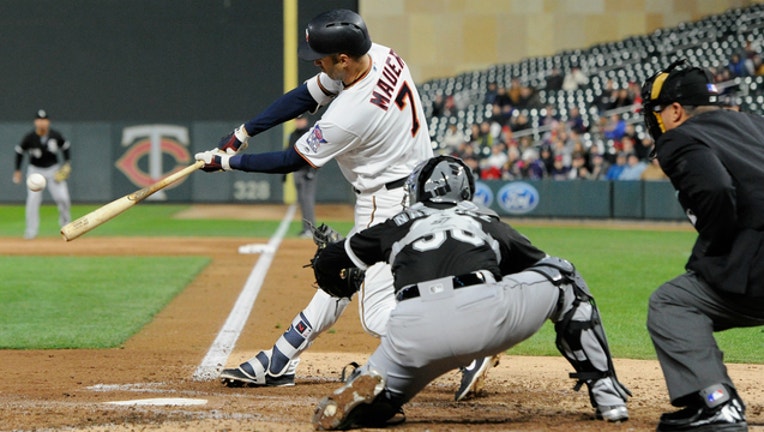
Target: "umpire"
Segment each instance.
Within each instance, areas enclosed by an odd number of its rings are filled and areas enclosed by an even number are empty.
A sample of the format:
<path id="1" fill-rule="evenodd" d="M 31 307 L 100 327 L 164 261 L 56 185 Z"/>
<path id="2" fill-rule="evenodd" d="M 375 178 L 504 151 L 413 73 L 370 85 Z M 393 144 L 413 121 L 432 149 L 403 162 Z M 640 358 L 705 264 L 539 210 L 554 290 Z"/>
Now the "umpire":
<path id="1" fill-rule="evenodd" d="M 705 69 L 688 66 L 681 59 L 647 80 L 642 89 L 645 123 L 655 142 L 655 155 L 677 192 L 678 200 L 698 233 L 685 273 L 663 284 L 650 297 L 647 324 L 666 382 L 672 405 L 685 408 L 661 416 L 657 431 L 747 431 L 745 407 L 723 363 L 723 353 L 717 345 L 713 333 L 731 328 L 764 325 L 764 181 L 764 117 L 722 109 L 712 75 Z"/>
<path id="2" fill-rule="evenodd" d="M 71 222 L 70 209 L 71 205 L 67 182 L 71 171 L 70 158 L 70 142 L 64 138 L 61 133 L 51 128 L 49 116 L 45 110 L 40 109 L 36 113 L 34 123 L 34 130 L 25 135 L 20 144 L 15 147 L 15 170 L 13 174 L 13 182 L 17 184 L 22 183 L 23 177 L 21 169 L 24 153 L 29 153 L 29 161 L 27 169 L 27 176 L 37 172 L 47 179 L 47 189 L 57 205 L 59 216 L 59 225 L 63 226 Z M 39 212 L 43 197 L 43 191 L 34 191 L 28 190 L 25 211 L 26 226 L 24 235 L 24 239 L 33 239 L 37 236 L 40 222 Z M 59 152 L 63 158 L 63 162 L 59 161 Z"/>

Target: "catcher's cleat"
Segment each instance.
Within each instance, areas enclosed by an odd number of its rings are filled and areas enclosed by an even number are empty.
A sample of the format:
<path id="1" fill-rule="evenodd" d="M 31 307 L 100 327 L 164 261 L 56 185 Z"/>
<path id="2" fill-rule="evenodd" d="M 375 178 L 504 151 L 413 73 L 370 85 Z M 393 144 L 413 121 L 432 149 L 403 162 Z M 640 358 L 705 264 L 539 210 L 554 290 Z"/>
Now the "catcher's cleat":
<path id="1" fill-rule="evenodd" d="M 475 396 L 482 391 L 487 373 L 490 368 L 499 365 L 500 353 L 496 355 L 475 360 L 467 366 L 460 369 L 462 373 L 461 385 L 455 394 L 455 401 L 461 401 Z"/>
<path id="2" fill-rule="evenodd" d="M 242 387 L 246 386 L 255 387 L 277 387 L 294 386 L 295 370 L 300 360 L 298 357 L 290 362 L 285 373 L 279 376 L 274 376 L 267 372 L 256 372 L 251 363 L 247 362 L 243 363 L 237 368 L 224 369 L 219 376 L 222 383 L 228 387 Z"/>
<path id="3" fill-rule="evenodd" d="M 605 407 L 598 406 L 596 409 L 595 415 L 598 420 L 605 420 L 609 422 L 620 422 L 629 420 L 628 408 L 624 405 L 620 405 L 616 406 L 603 406 Z"/>
<path id="4" fill-rule="evenodd" d="M 338 389 L 331 395 L 323 398 L 316 407 L 312 422 L 316 430 L 343 430 L 368 423 L 374 415 L 369 410 L 357 409 L 361 406 L 369 406 L 384 389 L 384 378 L 372 369 L 354 378 Z"/>

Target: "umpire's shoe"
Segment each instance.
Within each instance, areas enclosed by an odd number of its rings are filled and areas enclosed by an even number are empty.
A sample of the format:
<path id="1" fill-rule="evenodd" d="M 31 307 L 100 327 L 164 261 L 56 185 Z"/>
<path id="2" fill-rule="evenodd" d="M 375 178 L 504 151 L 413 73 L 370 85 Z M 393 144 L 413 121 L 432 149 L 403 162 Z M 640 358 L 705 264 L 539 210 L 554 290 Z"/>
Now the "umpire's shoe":
<path id="1" fill-rule="evenodd" d="M 707 432 L 715 431 L 734 432 L 747 432 L 748 428 L 745 417 L 745 407 L 742 401 L 724 385 L 718 384 L 704 389 L 700 393 L 704 401 L 672 413 L 666 413 L 661 416 L 657 431 L 662 432 L 684 431 Z"/>
<path id="2" fill-rule="evenodd" d="M 267 386 L 271 387 L 294 386 L 295 370 L 300 361 L 299 358 L 291 360 L 283 372 L 278 375 L 273 375 L 267 370 L 270 359 L 269 352 L 265 351 L 261 351 L 255 358 L 241 364 L 236 368 L 225 369 L 220 373 L 219 377 L 222 383 L 229 387 L 241 387 L 245 386 L 258 387 L 262 387 Z"/>
<path id="3" fill-rule="evenodd" d="M 350 379 L 345 385 L 334 391 L 332 395 L 323 398 L 316 407 L 312 421 L 316 430 L 343 430 L 355 427 L 374 426 L 381 426 L 393 414 L 387 410 L 385 404 L 378 406 L 371 405 L 384 388 L 384 378 L 376 371 L 370 369 Z"/>
<path id="4" fill-rule="evenodd" d="M 477 395 L 482 391 L 487 374 L 489 369 L 498 365 L 500 358 L 500 353 L 491 357 L 486 357 L 474 360 L 468 366 L 460 368 L 462 375 L 461 383 L 459 388 L 455 394 L 455 401 L 461 401 Z"/>

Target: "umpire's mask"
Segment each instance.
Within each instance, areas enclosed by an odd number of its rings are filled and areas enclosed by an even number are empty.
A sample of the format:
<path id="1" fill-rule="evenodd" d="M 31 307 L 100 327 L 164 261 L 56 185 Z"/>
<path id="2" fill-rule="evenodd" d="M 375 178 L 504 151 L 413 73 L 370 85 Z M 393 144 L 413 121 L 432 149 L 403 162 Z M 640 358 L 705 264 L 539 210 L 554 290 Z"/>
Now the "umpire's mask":
<path id="1" fill-rule="evenodd" d="M 406 196 L 404 206 L 412 205 L 418 202 L 455 203 L 472 199 L 475 189 L 475 183 L 473 174 L 470 168 L 460 159 L 452 156 L 443 155 L 434 157 L 417 165 L 407 179 L 405 184 Z"/>
<path id="2" fill-rule="evenodd" d="M 647 79 L 642 87 L 641 95 L 643 100 L 643 114 L 645 126 L 655 142 L 666 130 L 660 115 L 661 111 L 675 101 L 687 106 L 716 105 L 720 104 L 719 93 L 714 81 L 713 75 L 707 70 L 699 67 L 687 67 L 685 58 L 673 62 L 670 66 Z"/>

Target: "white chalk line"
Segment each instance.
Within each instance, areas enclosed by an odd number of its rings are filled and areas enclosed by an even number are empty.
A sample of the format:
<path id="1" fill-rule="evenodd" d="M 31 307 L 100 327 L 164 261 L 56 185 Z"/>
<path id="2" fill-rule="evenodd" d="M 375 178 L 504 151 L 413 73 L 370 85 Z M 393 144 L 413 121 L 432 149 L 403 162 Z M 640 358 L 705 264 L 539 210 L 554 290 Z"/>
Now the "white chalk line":
<path id="1" fill-rule="evenodd" d="M 197 381 L 208 381 L 216 379 L 224 366 L 233 349 L 248 318 L 274 256 L 291 222 L 296 211 L 296 205 L 292 204 L 288 209 L 278 228 L 269 241 L 268 246 L 262 253 L 248 278 L 227 319 L 203 360 L 194 373 L 193 379 Z"/>

